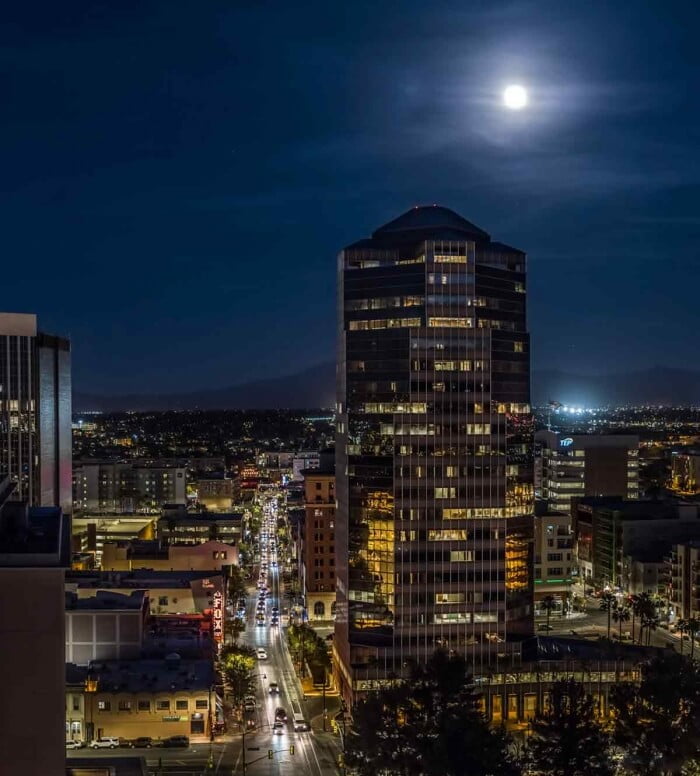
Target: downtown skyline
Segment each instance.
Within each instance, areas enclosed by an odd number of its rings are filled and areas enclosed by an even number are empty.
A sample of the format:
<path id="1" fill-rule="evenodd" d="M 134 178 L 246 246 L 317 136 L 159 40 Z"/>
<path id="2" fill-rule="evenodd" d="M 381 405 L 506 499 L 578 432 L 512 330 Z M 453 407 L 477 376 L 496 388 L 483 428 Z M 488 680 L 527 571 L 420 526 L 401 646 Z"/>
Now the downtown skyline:
<path id="1" fill-rule="evenodd" d="M 5 250 L 19 266 L 32 266 L 43 282 L 26 285 L 20 272 L 6 278 L 7 310 L 39 313 L 49 329 L 72 338 L 76 389 L 97 394 L 188 391 L 270 377 L 332 360 L 336 254 L 347 241 L 416 204 L 443 204 L 529 252 L 534 368 L 597 373 L 634 370 L 655 363 L 682 368 L 692 356 L 698 315 L 693 293 L 696 282 L 698 110 L 692 97 L 698 60 L 692 34 L 697 8 L 677 1 L 661 9 L 645 3 L 634 11 L 597 2 L 585 9 L 551 3 L 509 3 L 491 7 L 446 2 L 381 8 L 361 3 L 350 10 L 311 3 L 297 14 L 276 3 L 259 9 L 213 3 L 193 17 L 184 3 L 115 10 L 79 3 L 67 11 L 42 2 L 42 14 L 16 7 L 3 24 L 8 115 L 1 132 Z M 525 111 L 506 112 L 499 97 L 510 81 L 523 82 L 531 96 Z M 678 335 L 668 340 L 669 321 Z"/>

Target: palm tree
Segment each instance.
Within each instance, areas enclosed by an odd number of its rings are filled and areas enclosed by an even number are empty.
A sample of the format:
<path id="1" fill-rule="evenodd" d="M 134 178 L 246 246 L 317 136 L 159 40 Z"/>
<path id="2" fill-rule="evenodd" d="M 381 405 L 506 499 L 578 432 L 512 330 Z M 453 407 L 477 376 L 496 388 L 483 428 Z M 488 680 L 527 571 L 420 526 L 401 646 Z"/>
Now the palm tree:
<path id="1" fill-rule="evenodd" d="M 632 643 L 635 643 L 635 621 L 638 614 L 639 613 L 638 596 L 633 594 L 627 597 L 627 605 L 631 612 L 631 619 L 632 623 L 631 627 Z"/>
<path id="2" fill-rule="evenodd" d="M 683 655 L 684 643 L 684 638 L 687 631 L 688 625 L 688 621 L 684 619 L 679 619 L 677 622 L 677 629 L 680 634 L 680 654 Z"/>
<path id="3" fill-rule="evenodd" d="M 642 616 L 642 623 L 647 630 L 646 639 L 646 645 L 649 646 L 651 639 L 651 633 L 656 630 L 660 622 L 655 610 L 653 610 L 644 612 Z"/>
<path id="4" fill-rule="evenodd" d="M 601 595 L 600 605 L 599 606 L 600 610 L 607 612 L 607 638 L 610 639 L 611 623 L 611 617 L 613 609 L 616 607 L 616 598 L 611 592 L 606 592 Z"/>
<path id="5" fill-rule="evenodd" d="M 647 625 L 649 619 L 655 612 L 651 597 L 648 592 L 642 592 L 636 596 L 634 606 L 636 609 L 636 613 L 640 620 L 640 626 L 639 643 L 643 644 L 643 633 L 644 629 Z"/>
<path id="6" fill-rule="evenodd" d="M 616 605 L 612 613 L 612 617 L 615 622 L 619 624 L 619 640 L 622 641 L 622 626 L 623 622 L 629 621 L 631 616 L 630 611 L 628 607 L 624 606 Z"/>
<path id="7" fill-rule="evenodd" d="M 551 595 L 547 595 L 540 603 L 540 608 L 545 610 L 546 614 L 546 630 L 549 631 L 550 629 L 550 621 L 551 613 L 556 607 L 556 599 Z"/>
<path id="8" fill-rule="evenodd" d="M 694 655 L 695 639 L 700 631 L 700 621 L 697 619 L 692 617 L 687 621 L 686 626 L 687 632 L 690 638 L 690 643 L 691 647 L 690 658 L 692 662 Z"/>

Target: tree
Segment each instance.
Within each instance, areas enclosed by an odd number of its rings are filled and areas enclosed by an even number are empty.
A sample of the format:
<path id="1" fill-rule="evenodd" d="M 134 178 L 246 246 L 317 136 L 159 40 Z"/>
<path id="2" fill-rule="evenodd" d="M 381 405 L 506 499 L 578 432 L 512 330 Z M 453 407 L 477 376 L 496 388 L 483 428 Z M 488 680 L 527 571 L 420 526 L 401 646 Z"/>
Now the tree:
<path id="1" fill-rule="evenodd" d="M 220 660 L 220 667 L 227 692 L 233 706 L 241 706 L 245 697 L 254 690 L 254 676 L 253 672 L 256 665 L 255 653 L 251 648 L 240 645 L 230 645 L 223 648 Z"/>
<path id="2" fill-rule="evenodd" d="M 228 567 L 228 573 L 227 588 L 229 600 L 237 601 L 237 600 L 246 596 L 246 585 L 242 570 L 239 566 L 232 565 Z"/>
<path id="3" fill-rule="evenodd" d="M 531 773 L 551 776 L 610 776 L 614 771 L 610 758 L 610 740 L 595 716 L 595 700 L 586 693 L 582 685 L 573 680 L 555 682 L 551 691 L 549 707 L 537 714 L 532 722 L 532 734 L 526 750 L 526 760 Z"/>
<path id="4" fill-rule="evenodd" d="M 489 727 L 480 709 L 480 701 L 468 674 L 466 661 L 460 656 L 438 651 L 424 665 L 412 665 L 408 678 L 369 696 L 358 704 L 353 717 L 353 727 L 346 744 L 346 762 L 358 776 L 431 776 L 516 776 L 519 770 L 508 747 L 508 740 L 504 734 Z"/>
<path id="5" fill-rule="evenodd" d="M 680 654 L 683 655 L 684 647 L 684 638 L 687 631 L 687 620 L 683 619 L 679 619 L 676 626 L 678 631 L 680 634 Z"/>
<path id="6" fill-rule="evenodd" d="M 234 617 L 225 619 L 225 634 L 228 640 L 236 642 L 241 633 L 245 631 L 246 625 L 244 620 L 238 617 Z"/>
<path id="7" fill-rule="evenodd" d="M 695 618 L 691 618 L 686 621 L 686 631 L 690 639 L 690 659 L 693 660 L 695 643 L 696 636 L 700 633 L 700 621 Z"/>
<path id="8" fill-rule="evenodd" d="M 644 592 L 635 596 L 634 605 L 633 603 L 634 610 L 640 621 L 639 643 L 642 644 L 644 640 L 644 628 L 651 623 L 651 621 L 655 615 L 655 608 L 651 597 L 648 593 Z"/>
<path id="9" fill-rule="evenodd" d="M 616 598 L 611 592 L 606 592 L 601 595 L 599 608 L 602 610 L 607 612 L 607 638 L 610 639 L 611 625 L 611 614 L 616 605 Z"/>
<path id="10" fill-rule="evenodd" d="M 617 605 L 614 609 L 612 613 L 612 617 L 615 622 L 619 624 L 619 640 L 622 641 L 622 627 L 623 623 L 629 621 L 631 616 L 629 608 L 625 606 L 621 606 Z"/>
<path id="11" fill-rule="evenodd" d="M 545 610 L 546 614 L 546 630 L 549 631 L 550 629 L 550 619 L 551 613 L 556 607 L 557 603 L 555 598 L 551 595 L 547 595 L 540 601 L 540 605 L 541 609 Z"/>
<path id="12" fill-rule="evenodd" d="M 635 643 L 635 622 L 639 611 L 638 596 L 633 594 L 627 597 L 627 605 L 631 612 L 631 628 L 632 642 Z"/>
<path id="13" fill-rule="evenodd" d="M 641 666 L 641 685 L 621 684 L 613 688 L 611 696 L 614 713 L 614 740 L 624 751 L 623 766 L 626 773 L 642 776 L 680 776 L 687 767 L 700 762 L 700 672 L 695 664 L 686 657 L 670 652 Z"/>

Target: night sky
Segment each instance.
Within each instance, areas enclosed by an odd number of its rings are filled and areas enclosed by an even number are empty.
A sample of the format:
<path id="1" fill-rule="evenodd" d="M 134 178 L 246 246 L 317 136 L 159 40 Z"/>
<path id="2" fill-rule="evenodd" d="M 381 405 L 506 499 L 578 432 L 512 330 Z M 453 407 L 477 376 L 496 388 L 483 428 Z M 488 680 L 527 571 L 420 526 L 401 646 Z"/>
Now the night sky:
<path id="1" fill-rule="evenodd" d="M 0 178 L 2 259 L 0 310 L 38 312 L 43 329 L 72 336 L 77 389 L 105 393 L 190 390 L 290 372 L 334 358 L 335 258 L 339 249 L 416 204 L 438 203 L 451 207 L 501 240 L 527 251 L 530 258 L 530 316 L 535 368 L 601 373 L 660 364 L 698 368 L 700 249 L 700 3 L 545 0 L 512 3 L 426 0 L 323 2 L 189 0 L 94 2 L 45 0 L 3 6 L 1 62 Z M 511 82 L 529 89 L 530 105 L 520 113 L 504 109 L 500 93 Z"/>

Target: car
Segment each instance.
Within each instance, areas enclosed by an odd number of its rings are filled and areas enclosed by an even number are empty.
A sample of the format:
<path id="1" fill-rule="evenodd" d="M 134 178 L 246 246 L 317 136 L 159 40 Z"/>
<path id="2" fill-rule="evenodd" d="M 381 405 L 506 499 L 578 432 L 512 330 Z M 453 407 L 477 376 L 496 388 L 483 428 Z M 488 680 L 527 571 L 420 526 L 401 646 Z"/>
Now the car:
<path id="1" fill-rule="evenodd" d="M 107 748 L 113 749 L 118 747 L 120 744 L 118 737 L 100 737 L 102 738 L 95 739 L 91 742 L 90 747 L 94 749 Z"/>
<path id="2" fill-rule="evenodd" d="M 257 657 L 259 660 L 263 660 L 267 659 L 268 656 L 266 650 L 262 648 L 258 648 L 256 651 Z"/>
<path id="3" fill-rule="evenodd" d="M 272 611 L 273 615 L 278 614 L 279 612 L 279 608 L 275 606 L 276 607 L 272 607 Z"/>
<path id="4" fill-rule="evenodd" d="M 288 718 L 286 711 L 283 707 L 278 707 L 275 711 L 275 721 L 281 721 L 286 722 Z"/>
<path id="5" fill-rule="evenodd" d="M 270 626 L 273 627 L 277 627 L 279 626 L 279 622 L 277 618 L 273 618 L 270 623 Z"/>
<path id="6" fill-rule="evenodd" d="M 293 714 L 293 723 L 295 732 L 305 732 L 310 730 L 310 726 L 304 717 L 302 713 L 298 712 Z"/>
<path id="7" fill-rule="evenodd" d="M 153 739 L 149 736 L 141 736 L 127 742 L 127 745 L 131 748 L 152 748 L 153 744 Z"/>
<path id="8" fill-rule="evenodd" d="M 256 622 L 256 626 L 260 626 L 261 627 L 265 625 L 265 621 L 263 617 L 262 619 L 258 619 Z"/>
<path id="9" fill-rule="evenodd" d="M 78 749 L 83 748 L 84 744 L 82 741 L 74 740 L 67 740 L 66 743 L 66 749 Z"/>
<path id="10" fill-rule="evenodd" d="M 277 682 L 270 682 L 269 685 L 268 690 L 270 694 L 279 694 L 279 686 Z"/>
<path id="11" fill-rule="evenodd" d="M 549 631 L 553 630 L 553 626 L 549 625 L 545 623 L 541 623 L 537 625 L 537 630 L 543 631 Z"/>
<path id="12" fill-rule="evenodd" d="M 244 704 L 244 710 L 247 711 L 252 712 L 256 710 L 256 704 L 254 700 L 246 700 Z"/>
<path id="13" fill-rule="evenodd" d="M 272 731 L 274 735 L 283 735 L 285 731 L 285 724 L 280 721 L 276 721 L 272 727 Z"/>
<path id="14" fill-rule="evenodd" d="M 189 738 L 184 735 L 177 735 L 164 739 L 163 743 L 163 747 L 170 748 L 185 748 L 189 747 L 190 743 Z"/>

